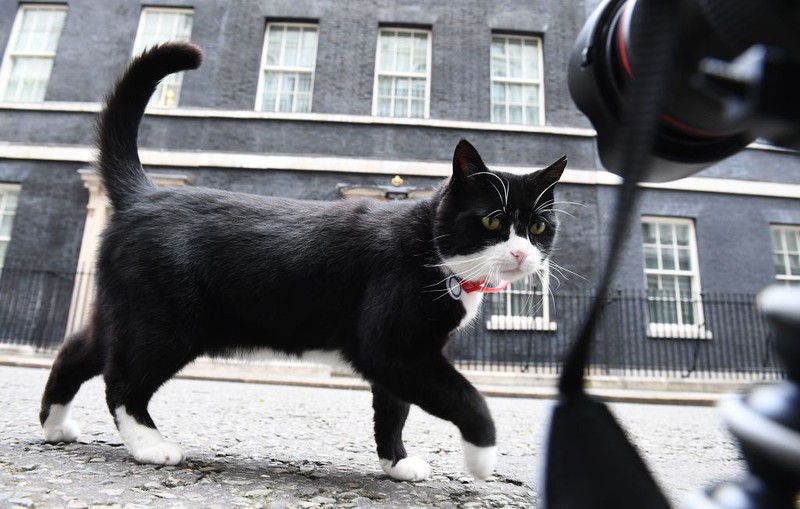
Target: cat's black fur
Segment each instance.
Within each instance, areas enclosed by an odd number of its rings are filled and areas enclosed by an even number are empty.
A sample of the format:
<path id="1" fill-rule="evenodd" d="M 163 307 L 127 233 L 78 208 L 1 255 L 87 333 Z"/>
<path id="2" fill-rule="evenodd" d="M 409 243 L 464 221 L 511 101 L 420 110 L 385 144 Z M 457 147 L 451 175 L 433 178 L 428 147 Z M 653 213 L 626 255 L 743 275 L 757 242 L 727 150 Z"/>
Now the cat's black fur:
<path id="1" fill-rule="evenodd" d="M 156 428 L 146 408 L 154 391 L 199 355 L 226 355 L 263 348 L 294 354 L 312 349 L 337 351 L 372 385 L 375 433 L 379 458 L 396 463 L 407 456 L 401 436 L 410 403 L 457 425 L 465 441 L 481 448 L 495 445 L 495 427 L 483 397 L 443 356 L 442 349 L 465 315 L 464 305 L 445 295 L 443 257 L 474 253 L 506 236 L 511 228 L 524 232 L 533 215 L 533 201 L 544 191 L 541 202 L 552 201 L 552 188 L 564 169 L 564 158 L 542 172 L 523 176 L 494 172 L 509 183 L 507 209 L 517 211 L 497 233 L 480 226 L 482 217 L 498 208 L 498 192 L 491 178 L 474 176 L 487 170 L 473 147 L 463 140 L 455 151 L 453 175 L 428 200 L 384 203 L 368 201 L 310 202 L 195 188 L 158 189 L 147 179 L 137 156 L 137 133 L 144 109 L 158 81 L 170 73 L 199 66 L 200 50 L 186 43 L 161 46 L 134 60 L 108 99 L 98 125 L 99 157 L 97 166 L 114 210 L 102 240 L 97 269 L 97 298 L 90 324 L 66 341 L 54 365 L 43 396 L 41 420 L 44 425 L 52 405 L 68 405 L 83 382 L 99 373 L 104 375 L 110 412 L 124 406 L 140 425 Z M 553 212 L 542 211 L 552 230 L 537 240 L 542 250 L 550 252 L 556 223 Z"/>

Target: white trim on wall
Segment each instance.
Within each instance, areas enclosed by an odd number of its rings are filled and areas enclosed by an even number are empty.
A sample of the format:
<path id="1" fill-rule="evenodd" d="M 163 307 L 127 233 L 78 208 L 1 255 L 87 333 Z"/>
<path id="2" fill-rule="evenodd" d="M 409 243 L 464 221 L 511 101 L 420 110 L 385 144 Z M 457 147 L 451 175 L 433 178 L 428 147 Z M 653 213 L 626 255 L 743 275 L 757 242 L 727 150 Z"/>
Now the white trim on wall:
<path id="1" fill-rule="evenodd" d="M 292 113 L 243 110 L 227 110 L 203 108 L 184 108 L 178 107 L 169 109 L 148 108 L 147 114 L 156 117 L 163 116 L 168 117 L 237 120 L 282 120 L 327 123 L 346 123 L 360 125 L 394 125 L 466 130 L 523 133 L 546 134 L 591 138 L 596 137 L 596 131 L 588 128 L 547 126 L 500 124 L 487 122 L 421 118 L 385 117 L 361 115 L 315 113 Z M 99 113 L 102 107 L 101 103 L 75 102 L 61 102 L 49 101 L 45 103 L 22 103 L 0 102 L 0 111 L 7 110 L 68 113 Z"/>
<path id="2" fill-rule="evenodd" d="M 280 170 L 414 176 L 447 177 L 452 173 L 452 162 L 409 161 L 321 156 L 304 156 L 211 152 L 176 151 L 140 149 L 140 159 L 145 166 L 155 166 L 191 168 L 229 168 L 263 170 Z M 640 184 L 644 188 L 665 190 L 796 199 L 800 199 L 800 184 L 699 177 L 690 177 L 671 182 Z M 0 142 L 0 159 L 7 159 L 73 162 L 87 164 L 94 162 L 96 153 L 95 148 L 84 146 L 29 145 Z M 560 182 L 570 184 L 616 186 L 621 183 L 620 177 L 603 170 L 574 168 L 566 170 Z M 529 167 L 495 166 L 490 162 L 489 166 L 516 174 L 528 173 L 540 168 Z"/>

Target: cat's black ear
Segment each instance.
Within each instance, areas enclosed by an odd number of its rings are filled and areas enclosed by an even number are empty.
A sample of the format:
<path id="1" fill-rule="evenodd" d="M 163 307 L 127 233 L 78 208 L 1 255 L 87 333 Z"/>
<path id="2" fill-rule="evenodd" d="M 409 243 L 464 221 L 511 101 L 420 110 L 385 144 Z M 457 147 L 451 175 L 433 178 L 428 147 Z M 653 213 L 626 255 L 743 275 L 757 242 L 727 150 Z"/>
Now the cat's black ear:
<path id="1" fill-rule="evenodd" d="M 567 156 L 564 155 L 549 166 L 541 170 L 530 175 L 529 182 L 535 183 L 538 186 L 544 186 L 552 188 L 560 179 L 567 164 Z"/>
<path id="2" fill-rule="evenodd" d="M 453 160 L 453 178 L 456 180 L 461 180 L 474 174 L 479 172 L 488 171 L 476 149 L 466 140 L 462 139 L 458 144 L 455 150 Z"/>

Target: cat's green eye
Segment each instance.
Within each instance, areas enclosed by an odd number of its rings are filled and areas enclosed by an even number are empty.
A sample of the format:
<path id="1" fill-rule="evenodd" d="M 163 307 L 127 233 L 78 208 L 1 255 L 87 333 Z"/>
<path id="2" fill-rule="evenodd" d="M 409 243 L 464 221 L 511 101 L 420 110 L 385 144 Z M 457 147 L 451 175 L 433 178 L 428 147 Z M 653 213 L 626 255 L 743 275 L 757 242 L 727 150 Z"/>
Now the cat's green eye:
<path id="1" fill-rule="evenodd" d="M 482 218 L 482 223 L 485 228 L 490 231 L 494 231 L 498 230 L 501 226 L 501 218 L 497 215 L 489 215 Z"/>
<path id="2" fill-rule="evenodd" d="M 547 227 L 547 223 L 542 220 L 536 220 L 530 227 L 530 233 L 537 236 L 542 234 L 546 231 Z"/>

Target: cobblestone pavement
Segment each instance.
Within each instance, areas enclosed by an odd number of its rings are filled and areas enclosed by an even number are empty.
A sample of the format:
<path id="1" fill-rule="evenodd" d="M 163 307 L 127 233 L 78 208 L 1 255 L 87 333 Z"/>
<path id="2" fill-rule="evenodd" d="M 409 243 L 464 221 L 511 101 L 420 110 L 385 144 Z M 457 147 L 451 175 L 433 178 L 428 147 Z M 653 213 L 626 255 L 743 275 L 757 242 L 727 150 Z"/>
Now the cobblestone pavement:
<path id="1" fill-rule="evenodd" d="M 500 461 L 497 474 L 485 482 L 475 482 L 462 472 L 460 440 L 454 427 L 413 408 L 404 434 L 409 452 L 430 462 L 434 473 L 427 481 L 414 484 L 392 481 L 379 470 L 371 430 L 371 401 L 369 392 L 234 383 L 172 380 L 154 398 L 150 411 L 167 439 L 181 442 L 189 459 L 177 467 L 158 467 L 134 464 L 122 446 L 105 405 L 102 380 L 88 382 L 77 397 L 73 413 L 84 433 L 76 444 L 45 445 L 37 419 L 39 399 L 48 371 L 0 366 L 0 507 L 85 507 L 332 508 L 536 508 L 540 483 L 538 469 L 546 420 L 551 403 L 542 400 L 489 398 L 489 403 L 498 426 Z M 723 430 L 714 408 L 619 404 L 613 405 L 672 499 L 677 500 L 715 479 L 738 476 L 743 468 L 738 453 Z"/>

